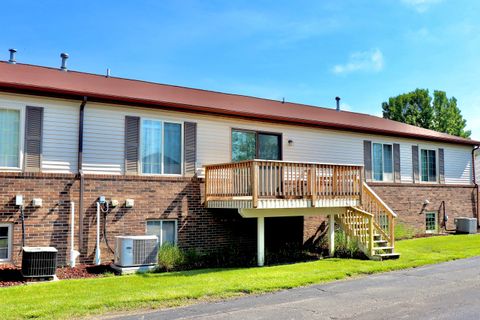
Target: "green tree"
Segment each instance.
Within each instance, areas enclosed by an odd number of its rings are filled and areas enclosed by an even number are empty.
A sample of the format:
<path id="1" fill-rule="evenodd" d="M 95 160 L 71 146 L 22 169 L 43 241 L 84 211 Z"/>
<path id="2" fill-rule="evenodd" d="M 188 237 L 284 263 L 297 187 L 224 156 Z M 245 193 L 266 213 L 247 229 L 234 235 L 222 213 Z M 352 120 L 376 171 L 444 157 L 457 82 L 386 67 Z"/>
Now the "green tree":
<path id="1" fill-rule="evenodd" d="M 383 117 L 389 119 L 417 126 L 450 134 L 462 137 L 469 138 L 472 132 L 465 129 L 466 125 L 466 121 L 461 114 L 461 112 L 457 105 L 457 101 L 454 97 L 448 98 L 444 91 L 435 90 L 432 98 L 427 89 L 417 89 L 411 92 L 402 94 L 395 97 L 390 97 L 388 102 L 382 102 Z"/>

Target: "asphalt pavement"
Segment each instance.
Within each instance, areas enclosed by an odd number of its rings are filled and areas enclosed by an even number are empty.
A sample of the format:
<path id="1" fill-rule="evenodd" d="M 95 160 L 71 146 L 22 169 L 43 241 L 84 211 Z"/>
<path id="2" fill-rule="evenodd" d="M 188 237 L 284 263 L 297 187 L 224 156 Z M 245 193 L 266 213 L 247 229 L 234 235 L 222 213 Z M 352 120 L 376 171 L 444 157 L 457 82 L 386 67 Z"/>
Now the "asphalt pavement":
<path id="1" fill-rule="evenodd" d="M 172 320 L 177 319 L 239 319 L 273 319 L 277 320 L 298 319 L 447 319 L 480 319 L 480 257 L 476 257 L 412 269 L 392 272 L 312 286 L 293 289 L 257 296 L 249 296 L 213 303 L 201 303 L 186 307 L 115 316 L 114 318 L 123 320 L 150 319 Z"/>

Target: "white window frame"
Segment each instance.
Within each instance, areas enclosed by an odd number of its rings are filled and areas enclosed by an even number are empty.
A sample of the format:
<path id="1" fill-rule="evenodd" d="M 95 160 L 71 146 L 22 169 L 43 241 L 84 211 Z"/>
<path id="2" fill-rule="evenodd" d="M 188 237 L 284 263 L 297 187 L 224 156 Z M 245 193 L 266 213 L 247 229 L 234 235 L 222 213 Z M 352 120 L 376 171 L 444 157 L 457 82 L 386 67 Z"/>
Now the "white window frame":
<path id="1" fill-rule="evenodd" d="M 12 256 L 12 250 L 13 232 L 13 224 L 11 223 L 0 223 L 0 227 L 8 227 L 8 233 L 7 237 L 8 241 L 8 245 L 7 249 L 8 251 L 8 255 L 6 259 L 0 259 L 0 263 L 2 263 L 11 262 Z"/>
<path id="2" fill-rule="evenodd" d="M 438 212 L 436 211 L 427 211 L 429 212 L 425 212 L 425 232 L 429 234 L 433 234 L 438 233 Z M 427 227 L 427 221 L 426 223 L 427 218 L 427 214 L 434 214 L 435 218 L 435 229 L 433 230 L 428 230 Z"/>
<path id="3" fill-rule="evenodd" d="M 148 223 L 149 222 L 160 222 L 160 229 L 159 246 L 161 246 L 163 245 L 162 241 L 163 237 L 163 222 L 165 221 L 170 222 L 174 222 L 175 226 L 174 243 L 173 245 L 177 245 L 178 239 L 178 221 L 175 219 L 147 219 L 145 223 L 145 233 L 147 233 Z"/>
<path id="4" fill-rule="evenodd" d="M 419 145 L 418 148 L 418 162 L 419 178 L 419 182 L 423 184 L 435 184 L 439 183 L 439 155 L 438 148 L 429 147 L 427 146 L 423 146 Z M 435 153 L 435 157 L 436 173 L 436 177 L 435 181 L 423 181 L 422 178 L 422 150 L 427 150 L 436 152 Z"/>
<path id="5" fill-rule="evenodd" d="M 0 171 L 13 171 L 18 172 L 23 170 L 23 158 L 24 142 L 25 136 L 24 138 L 25 126 L 25 106 L 9 105 L 0 102 L 0 110 L 10 110 L 19 111 L 19 139 L 19 162 L 17 167 L 6 167 L 0 166 Z"/>
<path id="6" fill-rule="evenodd" d="M 375 182 L 393 182 L 394 180 L 395 171 L 394 164 L 394 157 L 393 144 L 391 143 L 376 142 L 372 142 L 371 154 L 372 168 L 372 181 Z M 382 175 L 383 179 L 379 180 L 375 179 L 374 162 L 374 145 L 379 143 L 382 147 Z M 390 179 L 386 179 L 386 175 L 384 170 L 385 168 L 384 148 L 385 144 L 391 146 L 391 153 L 392 155 L 391 160 L 392 158 L 391 164 L 392 170 L 391 177 Z"/>
<path id="7" fill-rule="evenodd" d="M 141 117 L 140 119 L 139 138 L 140 136 L 139 155 L 139 162 L 141 175 L 148 176 L 170 176 L 179 177 L 184 175 L 184 122 L 180 121 L 167 120 L 163 119 Z M 142 149 L 142 144 L 143 138 L 142 134 L 143 130 L 143 121 L 146 120 L 161 122 L 162 126 L 162 159 L 161 157 L 162 165 L 162 173 L 144 173 L 143 170 L 143 160 L 142 162 L 143 156 L 141 151 Z M 164 173 L 164 154 L 165 156 L 164 150 L 165 128 L 164 124 L 167 123 L 180 124 L 181 128 L 181 135 L 180 139 L 181 147 L 180 145 L 181 151 L 181 158 L 180 160 L 181 164 L 180 173 L 176 174 Z"/>

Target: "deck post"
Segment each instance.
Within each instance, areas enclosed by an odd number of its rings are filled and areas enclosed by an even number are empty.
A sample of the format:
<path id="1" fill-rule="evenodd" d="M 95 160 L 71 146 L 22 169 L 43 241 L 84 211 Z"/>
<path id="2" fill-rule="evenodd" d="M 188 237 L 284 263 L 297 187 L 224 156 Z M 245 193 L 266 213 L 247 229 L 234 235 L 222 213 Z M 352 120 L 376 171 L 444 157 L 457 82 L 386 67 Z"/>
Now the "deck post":
<path id="1" fill-rule="evenodd" d="M 260 267 L 264 265 L 265 255 L 265 248 L 264 221 L 265 217 L 258 217 L 257 220 L 257 263 Z"/>
<path id="2" fill-rule="evenodd" d="M 329 255 L 332 256 L 334 255 L 335 251 L 335 221 L 334 214 L 330 214 L 329 217 L 329 224 L 328 237 L 329 251 Z"/>

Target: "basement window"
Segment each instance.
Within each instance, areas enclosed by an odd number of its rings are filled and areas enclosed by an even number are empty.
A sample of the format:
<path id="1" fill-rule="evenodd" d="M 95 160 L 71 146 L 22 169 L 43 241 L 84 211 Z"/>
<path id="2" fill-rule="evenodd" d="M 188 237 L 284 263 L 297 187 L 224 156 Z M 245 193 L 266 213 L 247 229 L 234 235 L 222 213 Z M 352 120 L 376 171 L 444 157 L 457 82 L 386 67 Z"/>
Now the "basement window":
<path id="1" fill-rule="evenodd" d="M 164 244 L 169 243 L 175 245 L 177 242 L 177 220 L 148 220 L 146 223 L 146 235 L 155 235 L 159 238 L 159 242 L 160 246 Z"/>
<path id="2" fill-rule="evenodd" d="M 11 260 L 12 242 L 12 224 L 0 224 L 0 262 L 7 262 Z"/>
<path id="3" fill-rule="evenodd" d="M 425 217 L 426 229 L 426 233 L 437 233 L 438 217 L 438 216 L 437 212 L 426 212 Z"/>

